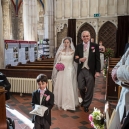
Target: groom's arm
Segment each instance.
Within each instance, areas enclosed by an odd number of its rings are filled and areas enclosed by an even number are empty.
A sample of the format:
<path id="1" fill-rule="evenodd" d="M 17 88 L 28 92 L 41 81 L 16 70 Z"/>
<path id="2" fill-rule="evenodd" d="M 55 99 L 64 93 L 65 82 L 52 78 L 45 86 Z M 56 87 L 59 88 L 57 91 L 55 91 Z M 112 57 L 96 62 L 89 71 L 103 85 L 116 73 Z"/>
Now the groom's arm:
<path id="1" fill-rule="evenodd" d="M 79 58 L 75 58 L 80 55 L 79 54 L 78 45 L 77 45 L 75 50 L 74 57 L 74 61 L 77 63 L 81 62 L 79 61 L 80 57 Z"/>
<path id="2" fill-rule="evenodd" d="M 95 50 L 96 54 L 96 60 L 95 58 L 96 62 L 95 66 L 96 65 L 95 69 L 97 71 L 95 72 L 100 72 L 100 65 L 101 67 L 100 62 L 100 58 L 99 47 L 97 43 L 96 46 L 96 52 Z"/>

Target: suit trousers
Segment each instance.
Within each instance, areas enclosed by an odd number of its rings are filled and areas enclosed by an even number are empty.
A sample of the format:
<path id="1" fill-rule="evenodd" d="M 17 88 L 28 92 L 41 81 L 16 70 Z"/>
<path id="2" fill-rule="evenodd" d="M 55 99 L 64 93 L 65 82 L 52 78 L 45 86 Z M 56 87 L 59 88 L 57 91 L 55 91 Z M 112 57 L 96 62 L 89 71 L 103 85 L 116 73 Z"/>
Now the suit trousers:
<path id="1" fill-rule="evenodd" d="M 50 129 L 50 126 L 46 119 L 43 118 L 45 117 L 41 117 L 36 115 L 35 117 L 34 128 L 32 129 Z"/>
<path id="2" fill-rule="evenodd" d="M 95 83 L 94 77 L 93 76 L 89 70 L 85 68 L 81 69 L 81 70 L 78 76 L 78 87 L 80 91 L 81 96 L 83 100 L 83 101 L 82 104 L 83 102 L 83 107 L 88 108 L 89 108 L 90 105 L 92 101 L 94 89 Z"/>

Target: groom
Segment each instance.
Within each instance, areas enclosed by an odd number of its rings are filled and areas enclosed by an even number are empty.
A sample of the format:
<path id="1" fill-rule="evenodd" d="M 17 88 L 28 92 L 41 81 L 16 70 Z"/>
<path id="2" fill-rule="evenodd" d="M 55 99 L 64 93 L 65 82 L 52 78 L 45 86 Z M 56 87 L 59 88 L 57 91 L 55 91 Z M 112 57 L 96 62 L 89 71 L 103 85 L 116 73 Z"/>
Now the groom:
<path id="1" fill-rule="evenodd" d="M 83 43 L 77 45 L 75 52 L 74 59 L 77 64 L 78 62 L 78 69 L 77 73 L 78 77 L 78 87 L 80 91 L 81 96 L 83 100 L 81 106 L 85 107 L 84 108 L 84 111 L 87 112 L 90 110 L 88 109 L 92 101 L 94 88 L 95 84 L 95 77 L 101 76 L 100 75 L 100 59 L 99 46 L 97 44 L 90 42 L 91 37 L 90 36 L 90 32 L 88 31 L 83 31 L 81 35 L 81 37 L 83 41 Z"/>

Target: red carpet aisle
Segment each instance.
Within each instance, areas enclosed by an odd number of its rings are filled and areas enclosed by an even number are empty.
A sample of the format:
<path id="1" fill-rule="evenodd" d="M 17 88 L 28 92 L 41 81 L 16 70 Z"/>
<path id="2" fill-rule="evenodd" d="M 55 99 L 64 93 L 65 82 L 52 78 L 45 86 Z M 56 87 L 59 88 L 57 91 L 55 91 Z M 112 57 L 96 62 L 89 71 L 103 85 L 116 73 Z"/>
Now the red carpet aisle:
<path id="1" fill-rule="evenodd" d="M 103 77 L 104 76 L 102 76 L 97 79 L 96 80 L 96 84 L 95 88 L 94 97 L 92 103 L 90 107 L 90 110 L 88 114 L 84 112 L 82 107 L 77 108 L 77 109 L 75 112 L 69 111 L 58 110 L 54 107 L 52 110 L 52 124 L 51 129 L 92 129 L 92 127 L 90 125 L 88 118 L 89 113 L 93 112 L 94 107 L 98 108 L 99 109 L 103 112 L 104 110 L 104 106 L 105 102 L 104 97 L 105 99 L 105 81 Z M 29 113 L 29 111 L 33 110 L 31 108 L 31 95 L 23 95 L 23 97 L 20 97 L 19 94 L 12 94 L 11 99 L 7 101 L 7 103 L 10 107 L 11 109 L 15 109 L 16 111 L 12 117 L 12 113 L 8 113 L 10 111 L 7 111 L 7 115 L 7 116 L 12 118 L 13 119 L 19 119 L 17 120 L 16 121 L 16 129 L 26 129 L 33 128 L 30 126 L 32 126 L 30 122 L 32 117 Z M 16 118 L 15 115 L 17 116 L 21 115 L 20 114 L 24 116 L 24 118 L 23 119 L 19 118 Z M 28 123 L 26 122 L 27 120 L 28 122 Z M 23 128 L 20 127 L 22 126 Z M 29 127 L 26 127 L 27 126 Z"/>

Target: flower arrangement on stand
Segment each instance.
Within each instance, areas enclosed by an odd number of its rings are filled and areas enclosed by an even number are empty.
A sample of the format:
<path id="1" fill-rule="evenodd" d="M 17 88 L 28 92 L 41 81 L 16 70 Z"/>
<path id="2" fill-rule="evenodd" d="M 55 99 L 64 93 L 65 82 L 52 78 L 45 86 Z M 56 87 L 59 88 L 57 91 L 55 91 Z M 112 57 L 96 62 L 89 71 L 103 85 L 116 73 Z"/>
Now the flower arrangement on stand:
<path id="1" fill-rule="evenodd" d="M 91 126 L 95 128 L 96 129 L 104 129 L 104 116 L 99 109 L 98 109 L 94 107 L 94 111 L 89 115 L 89 121 L 91 122 Z"/>

